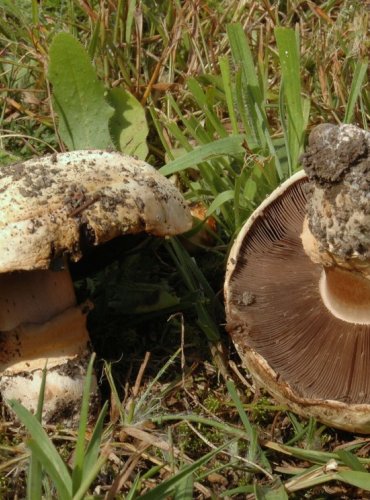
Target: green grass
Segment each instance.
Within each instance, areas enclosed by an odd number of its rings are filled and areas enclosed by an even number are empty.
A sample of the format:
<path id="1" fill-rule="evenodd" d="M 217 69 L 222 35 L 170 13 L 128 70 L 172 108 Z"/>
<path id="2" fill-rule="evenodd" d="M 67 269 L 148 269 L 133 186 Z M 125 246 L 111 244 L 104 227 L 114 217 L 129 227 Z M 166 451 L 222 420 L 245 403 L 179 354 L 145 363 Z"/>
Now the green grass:
<path id="1" fill-rule="evenodd" d="M 88 297 L 96 304 L 88 323 L 98 360 L 96 367 L 101 376 L 102 395 L 109 408 L 92 430 L 87 423 L 87 390 L 79 432 L 51 426 L 44 428 L 18 405 L 17 412 L 29 435 L 14 422 L 0 421 L 0 498 L 19 497 L 70 498 L 161 498 L 171 494 L 173 498 L 303 498 L 324 498 L 323 483 L 350 499 L 370 490 L 368 440 L 297 417 L 265 395 L 260 393 L 242 367 L 224 331 L 222 288 L 225 262 L 232 241 L 251 212 L 281 182 L 297 170 L 309 129 L 319 122 L 355 122 L 366 128 L 369 121 L 368 47 L 367 32 L 369 13 L 362 5 L 343 0 L 329 0 L 321 3 L 220 0 L 198 2 L 171 0 L 134 2 L 76 2 L 72 0 L 18 1 L 0 0 L 0 164 L 73 147 L 114 147 L 123 151 L 137 139 L 131 152 L 145 158 L 180 186 L 190 203 L 202 203 L 208 216 L 214 219 L 217 229 L 206 244 L 189 242 L 191 236 L 165 241 L 132 237 L 111 246 L 107 265 L 82 271 L 73 269 L 79 301 Z M 72 47 L 73 73 L 63 74 L 65 56 Z"/>

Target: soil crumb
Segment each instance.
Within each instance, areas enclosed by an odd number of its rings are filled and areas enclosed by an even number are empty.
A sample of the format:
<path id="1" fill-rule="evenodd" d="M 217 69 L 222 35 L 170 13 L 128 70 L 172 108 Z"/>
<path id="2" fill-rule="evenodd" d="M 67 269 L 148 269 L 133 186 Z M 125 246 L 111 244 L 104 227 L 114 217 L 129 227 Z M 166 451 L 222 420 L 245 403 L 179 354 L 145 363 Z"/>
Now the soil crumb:
<path id="1" fill-rule="evenodd" d="M 316 127 L 310 135 L 309 142 L 306 152 L 301 158 L 301 162 L 311 182 L 308 188 L 309 198 L 307 209 L 310 230 L 318 241 L 322 249 L 344 259 L 354 258 L 364 260 L 370 257 L 370 133 L 353 125 L 341 125 L 323 124 Z"/>

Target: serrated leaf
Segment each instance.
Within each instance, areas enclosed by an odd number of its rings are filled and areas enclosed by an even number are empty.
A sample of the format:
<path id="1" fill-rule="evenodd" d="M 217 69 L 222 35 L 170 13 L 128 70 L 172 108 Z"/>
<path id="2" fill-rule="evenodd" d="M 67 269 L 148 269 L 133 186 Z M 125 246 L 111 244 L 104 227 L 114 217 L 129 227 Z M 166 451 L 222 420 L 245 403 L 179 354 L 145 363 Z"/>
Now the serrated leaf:
<path id="1" fill-rule="evenodd" d="M 112 140 L 117 149 L 126 154 L 134 155 L 143 160 L 148 156 L 148 149 L 146 140 L 149 130 L 143 106 L 140 103 L 133 95 L 121 88 L 115 88 L 108 91 L 108 102 L 115 109 L 114 114 L 109 121 L 109 127 Z"/>
<path id="2" fill-rule="evenodd" d="M 105 99 L 105 90 L 103 85 L 98 79 L 87 52 L 81 44 L 71 35 L 67 33 L 59 33 L 54 38 L 50 48 L 49 55 L 50 59 L 48 77 L 53 86 L 53 97 L 55 109 L 59 117 L 59 135 L 69 150 L 84 149 L 105 149 L 111 146 L 111 141 L 108 126 L 108 122 L 113 113 L 113 109 L 108 104 Z"/>

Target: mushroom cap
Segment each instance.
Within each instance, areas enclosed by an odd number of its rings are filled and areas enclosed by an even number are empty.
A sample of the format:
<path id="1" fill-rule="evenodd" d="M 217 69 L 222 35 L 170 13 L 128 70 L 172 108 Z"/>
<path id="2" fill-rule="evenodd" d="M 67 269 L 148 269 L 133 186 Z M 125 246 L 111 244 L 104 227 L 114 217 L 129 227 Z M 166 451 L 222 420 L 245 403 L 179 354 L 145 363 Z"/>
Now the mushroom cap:
<path id="1" fill-rule="evenodd" d="M 98 245 L 123 234 L 145 232 L 158 236 L 168 236 L 185 232 L 191 228 L 192 220 L 190 212 L 183 197 L 171 183 L 147 163 L 117 152 L 95 151 L 73 151 L 33 159 L 20 163 L 1 167 L 0 172 L 0 273 L 18 270 L 46 269 L 56 257 L 67 255 L 76 262 L 82 255 L 81 248 L 87 245 Z"/>
<path id="2" fill-rule="evenodd" d="M 304 251 L 300 237 L 306 211 L 308 179 L 305 173 L 300 171 L 273 192 L 252 215 L 239 234 L 232 248 L 228 261 L 225 286 L 227 328 L 244 364 L 260 384 L 266 388 L 277 400 L 285 404 L 292 410 L 305 416 L 312 416 L 329 425 L 351 431 L 370 433 L 370 325 L 353 324 L 333 316 L 323 303 L 320 295 L 319 284 L 322 268 L 311 261 Z"/>

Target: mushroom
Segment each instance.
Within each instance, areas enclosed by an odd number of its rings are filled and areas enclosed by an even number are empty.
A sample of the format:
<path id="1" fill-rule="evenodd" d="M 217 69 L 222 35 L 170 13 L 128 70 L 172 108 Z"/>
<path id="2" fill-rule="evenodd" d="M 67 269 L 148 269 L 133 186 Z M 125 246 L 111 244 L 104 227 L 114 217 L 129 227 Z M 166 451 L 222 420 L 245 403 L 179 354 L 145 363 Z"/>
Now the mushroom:
<path id="1" fill-rule="evenodd" d="M 307 150 L 301 160 L 305 170 L 297 173 L 273 192 L 250 217 L 235 241 L 228 260 L 225 291 L 228 330 L 244 364 L 259 384 L 263 386 L 279 401 L 301 415 L 314 417 L 328 425 L 355 432 L 370 433 L 370 155 L 370 133 L 350 124 L 337 126 L 324 124 L 315 128 L 310 136 Z"/>
<path id="2" fill-rule="evenodd" d="M 43 368 L 47 363 L 47 374 L 43 417 L 45 422 L 70 421 L 71 425 L 77 420 L 86 370 L 91 353 L 85 322 L 89 304 L 77 305 L 67 260 L 78 261 L 86 248 L 104 243 L 123 234 L 145 232 L 158 236 L 174 235 L 189 230 L 191 226 L 191 214 L 181 194 L 171 183 L 147 163 L 116 152 L 92 151 L 74 151 L 35 159 L 0 168 L 0 390 L 4 400 L 16 399 L 32 411 L 36 410 Z"/>

